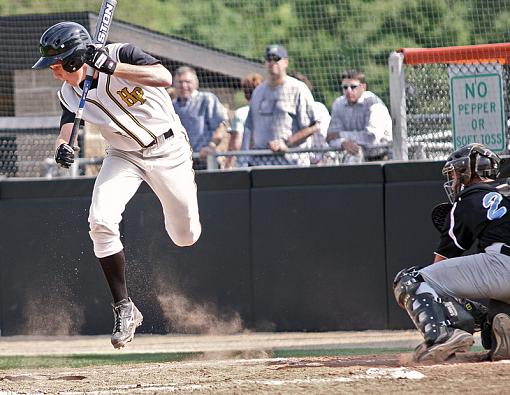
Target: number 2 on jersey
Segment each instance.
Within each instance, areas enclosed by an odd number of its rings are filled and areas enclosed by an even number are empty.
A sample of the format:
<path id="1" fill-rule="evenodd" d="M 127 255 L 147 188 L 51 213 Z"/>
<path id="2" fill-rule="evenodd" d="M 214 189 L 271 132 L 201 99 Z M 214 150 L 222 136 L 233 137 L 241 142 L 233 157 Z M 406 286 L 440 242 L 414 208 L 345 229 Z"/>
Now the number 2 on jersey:
<path id="1" fill-rule="evenodd" d="M 483 207 L 488 208 L 487 215 L 487 219 L 492 220 L 499 219 L 505 215 L 507 211 L 507 207 L 499 207 L 500 204 L 503 198 L 502 195 L 496 192 L 490 192 L 483 197 Z"/>

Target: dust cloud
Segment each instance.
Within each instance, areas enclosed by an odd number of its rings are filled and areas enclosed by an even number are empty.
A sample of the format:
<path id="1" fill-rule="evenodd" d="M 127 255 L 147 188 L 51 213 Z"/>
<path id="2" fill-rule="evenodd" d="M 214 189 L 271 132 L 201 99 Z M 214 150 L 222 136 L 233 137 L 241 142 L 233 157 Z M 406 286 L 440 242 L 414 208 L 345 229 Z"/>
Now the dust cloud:
<path id="1" fill-rule="evenodd" d="M 50 336 L 54 335 L 65 336 L 79 334 L 81 327 L 84 322 L 84 315 L 83 308 L 74 304 L 62 297 L 55 296 L 50 300 L 44 297 L 32 297 L 24 308 L 23 314 L 24 320 L 20 333 L 26 335 L 33 335 Z"/>
<path id="2" fill-rule="evenodd" d="M 206 303 L 200 304 L 192 301 L 180 293 L 176 292 L 161 294 L 158 297 L 159 304 L 168 323 L 171 329 L 176 332 L 188 334 L 222 335 L 240 333 L 243 329 L 243 322 L 238 312 L 231 311 L 227 312 L 221 311 L 213 303 Z"/>

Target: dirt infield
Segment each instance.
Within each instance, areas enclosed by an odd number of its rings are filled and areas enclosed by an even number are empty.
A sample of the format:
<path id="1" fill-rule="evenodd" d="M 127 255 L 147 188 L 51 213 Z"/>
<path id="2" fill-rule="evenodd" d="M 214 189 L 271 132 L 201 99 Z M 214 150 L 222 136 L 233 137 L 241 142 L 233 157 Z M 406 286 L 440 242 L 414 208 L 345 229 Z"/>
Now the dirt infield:
<path id="1" fill-rule="evenodd" d="M 415 332 L 384 332 L 312 333 L 311 334 L 245 334 L 230 336 L 139 336 L 122 353 L 198 351 L 204 352 L 198 359 L 176 362 L 97 366 L 84 368 L 16 369 L 0 371 L 0 391 L 15 393 L 108 394 L 126 393 L 229 394 L 304 394 L 360 393 L 425 394 L 463 393 L 506 394 L 510 385 L 510 364 L 505 361 L 493 363 L 484 361 L 484 352 L 466 353 L 443 365 L 414 365 L 407 363 L 409 354 L 376 354 L 381 347 L 407 347 L 415 344 L 419 337 Z M 0 338 L 0 356 L 25 354 L 36 355 L 59 355 L 87 353 L 112 353 L 105 336 L 94 337 L 46 338 Z M 333 346 L 340 348 L 374 349 L 365 355 L 279 358 L 267 358 L 267 351 L 276 348 L 318 349 Z"/>

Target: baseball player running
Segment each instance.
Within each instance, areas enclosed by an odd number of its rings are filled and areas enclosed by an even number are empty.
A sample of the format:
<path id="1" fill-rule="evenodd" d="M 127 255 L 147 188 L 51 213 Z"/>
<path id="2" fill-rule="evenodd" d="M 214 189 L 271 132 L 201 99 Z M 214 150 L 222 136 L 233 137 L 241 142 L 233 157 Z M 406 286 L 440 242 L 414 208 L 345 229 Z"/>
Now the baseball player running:
<path id="1" fill-rule="evenodd" d="M 510 359 L 510 296 L 510 199 L 505 196 L 509 189 L 505 182 L 495 180 L 499 172 L 499 157 L 481 144 L 471 144 L 452 152 L 442 170 L 447 181 L 444 186 L 452 206 L 447 213 L 433 264 L 424 268 L 412 267 L 399 272 L 394 281 L 394 294 L 400 306 L 407 311 L 416 326 L 424 337 L 424 342 L 415 349 L 414 360 L 438 362 L 444 361 L 458 352 L 467 351 L 473 343 L 473 332 L 481 327 L 482 343 L 485 348 L 490 350 L 487 357 L 491 360 Z M 488 310 L 470 302 L 470 298 L 490 300 Z M 460 256 L 476 243 L 476 254 Z"/>
<path id="2" fill-rule="evenodd" d="M 186 133 L 173 108 L 171 100 L 164 88 L 172 84 L 172 75 L 159 61 L 131 44 L 111 44 L 102 49 L 94 46 L 87 30 L 75 22 L 63 22 L 52 26 L 43 33 L 40 40 L 41 57 L 32 67 L 38 69 L 49 67 L 57 79 L 62 80 L 63 84 L 58 94 L 63 110 L 60 124 L 60 133 L 56 141 L 55 161 L 67 169 L 74 161 L 74 149 L 68 144 L 88 66 L 96 69 L 93 82 L 87 97 L 82 119 L 98 126 L 109 145 L 102 167 L 95 182 L 89 216 L 90 232 L 95 254 L 99 260 L 113 297 L 114 326 L 111 340 L 113 347 L 120 348 L 133 339 L 136 328 L 142 323 L 143 317 L 128 295 L 125 273 L 126 263 L 119 231 L 119 224 L 126 205 L 144 180 L 151 187 L 162 204 L 166 231 L 177 246 L 188 246 L 194 244 L 200 236 L 201 230 L 197 200 L 197 192 L 192 167 L 191 150 Z"/>

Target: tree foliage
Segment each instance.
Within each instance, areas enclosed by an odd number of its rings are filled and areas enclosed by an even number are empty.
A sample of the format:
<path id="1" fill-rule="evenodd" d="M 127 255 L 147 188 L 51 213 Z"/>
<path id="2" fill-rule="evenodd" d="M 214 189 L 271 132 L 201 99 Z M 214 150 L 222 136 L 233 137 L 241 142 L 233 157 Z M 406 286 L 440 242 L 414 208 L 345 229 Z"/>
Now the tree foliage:
<path id="1" fill-rule="evenodd" d="M 314 83 L 316 95 L 329 106 L 338 94 L 338 76 L 345 68 L 359 68 L 365 71 L 371 89 L 388 102 L 388 78 L 387 59 L 392 51 L 405 47 L 432 47 L 501 42 L 506 41 L 510 30 L 510 0 L 263 0 L 189 0 L 185 2 L 174 0 L 143 0 L 136 2 L 120 0 L 114 17 L 120 20 L 146 27 L 153 30 L 194 41 L 202 45 L 222 50 L 252 59 L 262 60 L 264 48 L 270 43 L 280 43 L 286 46 L 289 52 L 291 69 L 296 69 L 307 75 Z M 73 11 L 98 11 L 101 1 L 95 0 L 0 0 L 0 15 Z"/>

